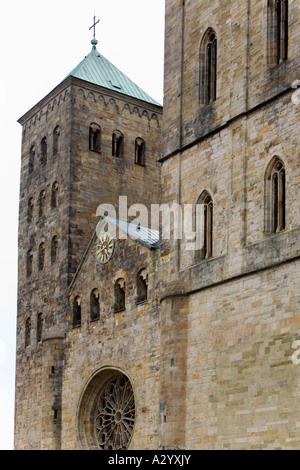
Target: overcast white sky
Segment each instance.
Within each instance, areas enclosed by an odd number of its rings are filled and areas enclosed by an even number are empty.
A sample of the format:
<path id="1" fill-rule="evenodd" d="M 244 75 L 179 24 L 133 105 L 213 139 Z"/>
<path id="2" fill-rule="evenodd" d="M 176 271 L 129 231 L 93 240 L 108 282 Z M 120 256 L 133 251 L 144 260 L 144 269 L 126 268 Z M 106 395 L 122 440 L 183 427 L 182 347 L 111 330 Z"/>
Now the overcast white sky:
<path id="1" fill-rule="evenodd" d="M 0 278 L 0 450 L 13 449 L 14 390 L 15 356 L 16 303 L 17 295 L 17 240 L 18 218 L 19 178 L 21 147 L 21 127 L 16 121 L 57 85 L 91 50 L 92 33 L 89 29 L 93 22 L 94 10 L 100 21 L 96 30 L 99 51 L 158 102 L 163 103 L 164 6 L 164 0 L 85 0 L 52 0 L 48 2 L 39 0 L 15 0 L 10 2 L 1 2 L 0 11 L 0 50 L 1 54 L 0 95 L 1 112 L 0 117 L 1 156 L 0 160 L 2 180 L 0 196 L 2 219 L 0 238 L 2 251 Z"/>

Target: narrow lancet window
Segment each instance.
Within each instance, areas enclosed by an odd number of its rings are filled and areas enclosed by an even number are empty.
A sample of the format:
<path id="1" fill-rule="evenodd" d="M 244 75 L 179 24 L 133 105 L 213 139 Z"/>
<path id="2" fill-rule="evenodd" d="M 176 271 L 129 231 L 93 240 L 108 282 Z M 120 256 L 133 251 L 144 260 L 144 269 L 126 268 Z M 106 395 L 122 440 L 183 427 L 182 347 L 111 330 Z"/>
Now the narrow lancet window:
<path id="1" fill-rule="evenodd" d="M 145 166 L 145 141 L 141 138 L 137 138 L 135 142 L 135 163 L 141 165 Z"/>
<path id="2" fill-rule="evenodd" d="M 59 148 L 60 129 L 60 127 L 58 126 L 56 126 L 53 132 L 53 156 L 56 156 L 58 154 Z"/>
<path id="3" fill-rule="evenodd" d="M 94 321 L 99 319 L 100 315 L 100 310 L 99 293 L 97 289 L 93 289 L 92 293 L 91 291 L 90 302 L 90 313 L 91 321 Z"/>
<path id="4" fill-rule="evenodd" d="M 124 138 L 123 134 L 119 131 L 114 131 L 112 138 L 112 156 L 120 158 L 123 157 L 124 149 Z"/>
<path id="5" fill-rule="evenodd" d="M 280 158 L 276 157 L 270 163 L 266 172 L 265 183 L 265 233 L 276 233 L 285 229 L 286 225 L 286 173 L 284 164 Z"/>
<path id="6" fill-rule="evenodd" d="M 73 327 L 76 327 L 81 326 L 81 300 L 79 296 L 78 296 L 74 299 L 73 306 Z"/>
<path id="7" fill-rule="evenodd" d="M 212 199 L 210 195 L 207 191 L 204 191 L 197 201 L 197 204 L 201 205 L 202 211 L 202 239 L 203 241 L 202 248 L 196 252 L 197 259 L 202 260 L 207 259 L 212 257 L 213 253 L 213 203 Z"/>
<path id="8" fill-rule="evenodd" d="M 273 66 L 277 65 L 288 59 L 288 47 L 289 23 L 288 0 L 268 0 L 267 34 L 268 34 L 267 40 L 268 48 L 267 55 L 268 61 L 268 65 Z"/>
<path id="9" fill-rule="evenodd" d="M 48 138 L 44 137 L 41 142 L 41 149 L 40 164 L 45 164 L 47 161 L 47 139 Z"/>
<path id="10" fill-rule="evenodd" d="M 36 152 L 35 145 L 33 145 L 30 150 L 29 157 L 29 174 L 33 173 L 34 169 L 35 162 L 35 158 Z"/>
<path id="11" fill-rule="evenodd" d="M 200 52 L 200 103 L 206 105 L 207 105 L 215 101 L 217 97 L 217 38 L 215 33 L 210 27 L 204 35 L 201 43 Z"/>
<path id="12" fill-rule="evenodd" d="M 148 296 L 148 275 L 146 269 L 142 269 L 138 274 L 137 279 L 137 303 L 145 302 L 147 300 Z"/>
<path id="13" fill-rule="evenodd" d="M 276 60 L 277 58 L 277 64 L 287 59 L 288 51 L 288 0 L 277 0 L 275 5 L 276 15 L 276 37 L 277 55 Z"/>
<path id="14" fill-rule="evenodd" d="M 115 282 L 114 289 L 114 309 L 115 313 L 119 312 L 125 309 L 125 283 L 124 279 L 120 279 Z"/>

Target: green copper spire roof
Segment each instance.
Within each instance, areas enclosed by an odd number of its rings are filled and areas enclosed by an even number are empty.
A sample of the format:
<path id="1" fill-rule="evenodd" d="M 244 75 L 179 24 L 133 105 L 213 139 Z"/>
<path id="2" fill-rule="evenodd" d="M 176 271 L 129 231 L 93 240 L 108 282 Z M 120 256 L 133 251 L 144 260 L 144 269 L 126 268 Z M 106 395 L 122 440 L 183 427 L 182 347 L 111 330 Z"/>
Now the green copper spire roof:
<path id="1" fill-rule="evenodd" d="M 100 86 L 138 99 L 158 106 L 162 106 L 158 102 L 153 99 L 139 87 L 102 55 L 98 51 L 96 47 L 98 41 L 94 38 L 91 42 L 93 46 L 91 51 L 66 78 L 72 76 Z"/>

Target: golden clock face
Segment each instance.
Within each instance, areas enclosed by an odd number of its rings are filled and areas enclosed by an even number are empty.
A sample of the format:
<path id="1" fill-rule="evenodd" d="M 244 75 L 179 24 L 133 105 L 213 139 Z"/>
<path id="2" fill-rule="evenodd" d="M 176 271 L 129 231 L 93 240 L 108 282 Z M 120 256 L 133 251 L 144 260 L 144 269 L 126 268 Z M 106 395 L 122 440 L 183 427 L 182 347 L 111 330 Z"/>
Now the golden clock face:
<path id="1" fill-rule="evenodd" d="M 114 247 L 114 241 L 112 237 L 109 233 L 104 233 L 106 234 L 102 235 L 97 245 L 96 252 L 97 260 L 100 264 L 104 264 L 108 262 L 110 259 L 113 253 Z"/>

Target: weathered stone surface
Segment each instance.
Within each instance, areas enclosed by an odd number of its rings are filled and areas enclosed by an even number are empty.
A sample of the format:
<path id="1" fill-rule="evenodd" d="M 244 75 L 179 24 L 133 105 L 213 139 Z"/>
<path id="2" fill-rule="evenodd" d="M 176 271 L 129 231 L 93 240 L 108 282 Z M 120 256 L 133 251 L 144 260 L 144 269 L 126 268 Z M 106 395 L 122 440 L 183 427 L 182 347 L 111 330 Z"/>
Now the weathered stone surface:
<path id="1" fill-rule="evenodd" d="M 300 366 L 292 361 L 296 340 L 300 340 L 299 291 L 300 274 L 299 141 L 300 107 L 292 101 L 292 82 L 299 78 L 300 42 L 299 1 L 289 2 L 289 37 L 288 60 L 270 66 L 270 52 L 267 1 L 166 0 L 164 116 L 162 121 L 161 109 L 70 78 L 22 118 L 23 134 L 21 185 L 20 193 L 19 280 L 16 394 L 16 448 L 68 449 L 95 448 L 94 438 L 89 442 L 84 428 L 92 421 L 95 398 L 114 374 L 123 373 L 129 378 L 134 392 L 136 414 L 131 449 L 298 449 L 300 444 Z M 117 240 L 111 260 L 103 266 L 96 263 L 97 238 L 93 234 L 97 221 L 96 208 L 103 202 L 117 206 L 119 194 L 128 196 L 128 206 L 134 203 L 194 204 L 204 190 L 211 195 L 213 206 L 213 246 L 211 258 L 203 259 L 188 249 L 186 240 L 161 240 L 160 248 L 153 250 L 136 240 Z M 217 65 L 217 99 L 206 106 L 200 103 L 199 53 L 201 41 L 208 26 L 216 32 L 218 48 Z M 270 229 L 271 205 L 267 172 L 274 157 L 280 158 L 285 168 L 285 228 L 274 233 Z M 29 176 L 30 150 L 35 143 L 38 161 L 40 157 L 40 142 L 45 135 L 48 140 L 48 156 L 46 165 L 37 165 Z M 102 130 L 101 153 L 88 150 L 89 125 L 98 122 Z M 125 137 L 124 159 L 111 157 L 111 137 L 114 130 L 122 131 Z M 146 167 L 134 165 L 134 143 L 137 136 L 146 140 Z M 148 300 L 137 303 L 137 275 L 142 268 L 148 275 Z M 120 279 L 125 292 L 125 308 L 115 312 L 114 283 Z M 99 294 L 100 318 L 92 322 L 90 297 L 94 288 Z M 73 305 L 77 297 L 81 310 L 81 324 L 73 327 Z M 38 271 L 38 248 L 43 241 L 46 249 L 44 270 Z M 56 263 L 51 263 L 50 246 L 54 235 L 59 239 Z M 38 313 L 44 313 L 43 338 L 36 342 Z M 57 154 L 53 156 L 53 131 L 58 124 L 61 131 Z M 33 254 L 33 273 L 26 278 L 26 259 L 29 248 Z M 51 209 L 51 188 L 58 181 L 58 205 Z M 38 218 L 38 197 L 45 189 L 44 214 Z M 25 325 L 28 318 L 31 322 L 30 344 L 25 346 Z M 32 223 L 26 220 L 30 197 L 34 202 Z"/>

